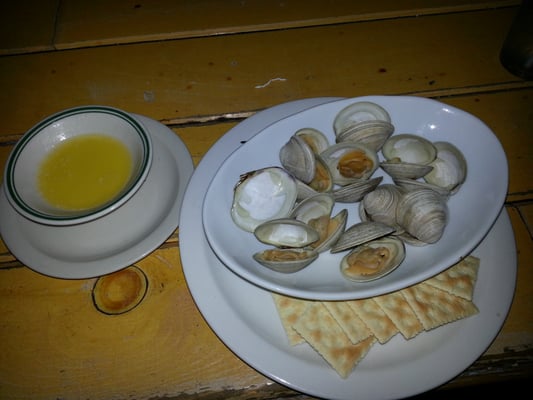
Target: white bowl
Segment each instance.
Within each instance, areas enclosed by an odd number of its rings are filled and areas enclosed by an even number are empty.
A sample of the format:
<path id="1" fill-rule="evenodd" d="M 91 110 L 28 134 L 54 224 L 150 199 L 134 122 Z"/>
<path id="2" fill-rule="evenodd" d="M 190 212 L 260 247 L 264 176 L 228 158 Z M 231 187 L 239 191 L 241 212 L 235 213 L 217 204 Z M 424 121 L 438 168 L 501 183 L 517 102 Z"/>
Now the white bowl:
<path id="1" fill-rule="evenodd" d="M 11 205 L 23 216 L 37 223 L 59 226 L 85 223 L 101 217 L 115 210 L 129 200 L 143 183 L 149 171 L 152 160 L 152 147 L 150 135 L 141 123 L 122 110 L 105 106 L 79 106 L 59 112 L 44 119 L 29 130 L 16 144 L 7 161 L 4 178 L 6 195 Z M 115 196 L 100 204 L 90 208 L 72 210 L 52 205 L 42 195 L 38 185 L 39 170 L 43 161 L 59 144 L 66 140 L 82 135 L 95 133 L 102 134 L 119 140 L 127 149 L 131 156 L 132 162 L 131 174 L 123 188 Z"/>

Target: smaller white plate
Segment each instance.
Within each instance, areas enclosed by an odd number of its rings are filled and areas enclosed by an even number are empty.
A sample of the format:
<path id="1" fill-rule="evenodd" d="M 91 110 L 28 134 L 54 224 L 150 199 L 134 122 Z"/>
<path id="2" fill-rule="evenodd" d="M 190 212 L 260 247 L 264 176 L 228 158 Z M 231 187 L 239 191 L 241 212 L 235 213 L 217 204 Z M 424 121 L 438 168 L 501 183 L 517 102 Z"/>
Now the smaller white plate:
<path id="1" fill-rule="evenodd" d="M 35 223 L 18 214 L 10 205 L 5 195 L 3 185 L 0 191 L 0 233 L 5 243 L 16 258 L 30 268 L 43 274 L 58 278 L 81 279 L 96 277 L 116 271 L 133 263 L 144 257 L 155 249 L 169 237 L 179 224 L 179 214 L 186 187 L 194 169 L 192 159 L 185 145 L 177 135 L 167 127 L 152 119 L 138 115 L 134 115 L 149 130 L 154 146 L 154 157 L 150 171 L 145 182 L 138 191 L 125 205 L 108 215 L 92 222 L 73 226 L 57 227 Z"/>
<path id="2" fill-rule="evenodd" d="M 237 149 L 226 159 L 211 182 L 204 200 L 203 211 L 203 222 L 206 236 L 213 251 L 227 267 L 250 282 L 272 291 L 306 299 L 343 300 L 370 297 L 400 289 L 424 280 L 444 270 L 471 252 L 487 233 L 502 209 L 508 185 L 508 168 L 505 154 L 499 141 L 493 133 L 482 121 L 468 113 L 435 100 L 408 96 L 368 96 L 341 100 L 320 105 L 280 120 L 268 126 Z M 254 235 L 237 227 L 230 216 L 234 187 L 243 173 L 271 166 L 279 166 L 279 150 L 298 129 L 312 127 L 321 131 L 334 143 L 333 121 L 337 113 L 346 106 L 357 101 L 369 101 L 379 104 L 389 112 L 396 133 L 413 133 L 433 141 L 449 141 L 461 149 L 468 163 L 467 179 L 459 191 L 448 200 L 449 220 L 443 235 L 437 243 L 421 247 L 407 246 L 405 259 L 398 269 L 378 280 L 361 283 L 351 282 L 343 278 L 339 269 L 340 260 L 345 252 L 334 254 L 324 251 L 314 263 L 302 270 L 291 274 L 278 273 L 264 267 L 251 258 L 254 253 L 268 247 L 257 240 Z M 334 207 L 333 215 L 343 208 L 348 208 L 348 227 L 360 220 L 357 209 L 358 204 L 339 204 Z M 392 180 L 379 168 L 373 176 L 383 176 L 383 184 Z"/>

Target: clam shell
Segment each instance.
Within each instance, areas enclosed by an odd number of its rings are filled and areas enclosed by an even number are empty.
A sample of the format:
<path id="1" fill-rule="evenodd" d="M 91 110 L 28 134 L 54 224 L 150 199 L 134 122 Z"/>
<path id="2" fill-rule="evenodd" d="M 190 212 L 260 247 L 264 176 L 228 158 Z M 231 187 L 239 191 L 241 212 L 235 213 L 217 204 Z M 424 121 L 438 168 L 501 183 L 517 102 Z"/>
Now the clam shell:
<path id="1" fill-rule="evenodd" d="M 338 240 L 343 233 L 345 229 L 347 221 L 348 213 L 347 209 L 343 209 L 333 217 L 325 220 L 325 223 L 320 220 L 310 222 L 310 225 L 319 232 L 320 238 L 317 242 L 313 243 L 309 246 L 319 253 L 332 249 L 331 248 Z"/>
<path id="2" fill-rule="evenodd" d="M 401 178 L 393 179 L 394 183 L 398 186 L 408 191 L 423 189 L 433 190 L 443 197 L 447 197 L 450 195 L 450 191 L 445 188 L 426 182 L 413 179 Z"/>
<path id="3" fill-rule="evenodd" d="M 394 270 L 402 263 L 405 258 L 405 247 L 402 241 L 393 237 L 386 237 L 368 242 L 355 248 L 345 255 L 341 261 L 341 272 L 344 277 L 352 281 L 361 282 L 371 281 L 382 277 L 388 274 Z"/>
<path id="4" fill-rule="evenodd" d="M 390 122 L 379 120 L 371 120 L 367 121 L 363 121 L 353 125 L 340 132 L 336 137 L 336 142 L 350 141 L 364 144 L 376 152 L 380 150 L 387 139 L 391 136 L 394 131 L 394 127 Z"/>
<path id="5" fill-rule="evenodd" d="M 324 134 L 324 133 L 314 128 L 307 127 L 309 128 L 303 128 L 296 131 L 294 135 L 300 137 L 310 146 L 314 153 L 319 154 L 327 148 L 330 144 L 328 138 Z"/>
<path id="6" fill-rule="evenodd" d="M 258 225 L 268 220 L 277 218 L 286 217 L 291 211 L 296 203 L 297 193 L 297 184 L 295 179 L 286 171 L 279 167 L 268 167 L 241 175 L 239 182 L 235 185 L 231 213 L 232 220 L 242 229 L 249 232 L 253 232 Z"/>
<path id="7" fill-rule="evenodd" d="M 329 217 L 335 204 L 335 200 L 332 194 L 328 193 L 318 193 L 303 200 L 294 207 L 289 216 L 290 217 L 308 224 L 310 220 L 319 218 L 325 216 Z"/>
<path id="8" fill-rule="evenodd" d="M 307 246 L 319 239 L 319 233 L 309 225 L 301 221 L 289 218 L 282 218 L 267 221 L 257 226 L 253 233 L 260 242 L 278 247 L 302 248 Z"/>
<path id="9" fill-rule="evenodd" d="M 437 242 L 441 238 L 448 221 L 448 208 L 445 198 L 433 190 L 425 189 L 417 189 L 405 193 L 400 200 L 396 209 L 397 214 L 396 217 L 397 222 L 404 228 L 407 233 L 423 243 L 429 244 Z"/>
<path id="10" fill-rule="evenodd" d="M 316 165 L 315 154 L 313 150 L 302 137 L 294 135 L 281 147 L 279 154 L 279 158 L 282 166 L 290 173 L 298 179 L 306 183 L 308 183 L 314 178 Z"/>
<path id="11" fill-rule="evenodd" d="M 280 249 L 276 248 L 274 249 L 268 249 L 255 253 L 252 257 L 260 264 L 272 270 L 283 273 L 293 273 L 301 270 L 317 259 L 319 253 L 314 250 L 297 248 L 295 249 Z"/>
<path id="12" fill-rule="evenodd" d="M 362 144 L 351 142 L 342 142 L 331 146 L 320 154 L 329 168 L 334 183 L 343 186 L 357 181 L 368 179 L 375 171 L 379 166 L 379 162 L 377 154 L 375 151 Z"/>
<path id="13" fill-rule="evenodd" d="M 375 103 L 367 101 L 360 101 L 351 104 L 339 111 L 335 117 L 333 125 L 335 134 L 337 135 L 351 126 L 362 121 L 375 120 L 380 120 L 388 122 L 391 121 L 390 116 L 384 108 Z"/>
<path id="14" fill-rule="evenodd" d="M 403 189 L 393 184 L 385 184 L 378 186 L 374 191 L 367 193 L 359 204 L 359 214 L 362 221 L 373 221 L 383 223 L 392 227 L 395 228 L 395 235 L 400 233 L 404 230 L 398 223 L 396 217 L 396 212 L 397 206 L 403 194 Z"/>
<path id="15" fill-rule="evenodd" d="M 435 160 L 430 164 L 432 167 L 432 171 L 428 172 L 424 177 L 425 182 L 441 187 L 450 192 L 451 195 L 455 194 L 466 178 L 467 172 L 467 163 L 465 158 L 461 151 L 455 146 L 448 142 L 434 142 L 434 145 L 437 149 L 437 155 Z"/>
<path id="16" fill-rule="evenodd" d="M 404 162 L 418 164 L 429 164 L 436 158 L 437 150 L 431 141 L 428 140 L 421 136 L 410 134 L 398 134 L 390 137 L 384 144 L 381 151 L 386 160 L 399 160 L 400 162 Z"/>
<path id="17" fill-rule="evenodd" d="M 390 161 L 384 161 L 380 163 L 380 167 L 390 176 L 394 179 L 402 178 L 411 179 L 417 179 L 423 177 L 433 170 L 433 166 L 431 165 L 419 164 L 402 162 Z"/>
<path id="18" fill-rule="evenodd" d="M 340 252 L 357 246 L 370 241 L 390 234 L 395 231 L 393 227 L 379 222 L 371 221 L 363 221 L 353 225 L 344 231 L 335 244 L 331 247 L 331 252 L 334 253 Z"/>
<path id="19" fill-rule="evenodd" d="M 382 181 L 384 177 L 377 177 L 362 181 L 358 181 L 341 187 L 332 191 L 332 194 L 335 200 L 340 203 L 349 203 L 358 202 L 368 193 L 373 191 Z"/>

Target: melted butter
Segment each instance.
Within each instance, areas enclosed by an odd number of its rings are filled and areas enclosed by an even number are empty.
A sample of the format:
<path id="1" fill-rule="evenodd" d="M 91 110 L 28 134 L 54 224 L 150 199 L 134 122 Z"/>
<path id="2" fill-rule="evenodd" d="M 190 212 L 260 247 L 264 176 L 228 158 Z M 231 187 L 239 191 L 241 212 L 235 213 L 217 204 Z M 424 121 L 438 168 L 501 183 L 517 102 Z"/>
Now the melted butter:
<path id="1" fill-rule="evenodd" d="M 46 201 L 53 206 L 65 210 L 86 210 L 100 206 L 113 199 L 125 186 L 130 178 L 132 170 L 132 157 L 126 146 L 116 139 L 107 135 L 98 133 L 77 136 L 66 140 L 61 143 L 47 155 L 40 166 L 37 179 L 40 192 Z"/>

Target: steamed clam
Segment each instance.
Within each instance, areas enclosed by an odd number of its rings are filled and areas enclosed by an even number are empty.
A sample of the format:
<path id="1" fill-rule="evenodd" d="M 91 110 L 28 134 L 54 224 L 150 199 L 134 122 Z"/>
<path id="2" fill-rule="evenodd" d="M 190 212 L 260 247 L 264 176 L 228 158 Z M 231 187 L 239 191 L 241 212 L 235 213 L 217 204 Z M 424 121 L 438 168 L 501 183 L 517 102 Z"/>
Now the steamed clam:
<path id="1" fill-rule="evenodd" d="M 282 218 L 278 219 L 274 219 L 264 222 L 256 227 L 253 233 L 260 242 L 282 248 L 302 248 L 307 246 L 319 239 L 319 233 L 309 225 L 301 221 L 290 218 Z"/>
<path id="2" fill-rule="evenodd" d="M 274 248 L 261 251 L 254 254 L 253 257 L 257 262 L 266 267 L 275 271 L 283 273 L 291 273 L 299 271 L 307 266 L 318 258 L 318 254 L 315 250 L 300 248 L 287 248 L 283 249 L 275 248 Z"/>
<path id="3" fill-rule="evenodd" d="M 448 142 L 434 142 L 437 152 L 436 159 L 430 164 L 433 169 L 424 176 L 424 180 L 429 183 L 443 188 L 453 194 L 457 191 L 466 178 L 467 170 L 467 164 L 463 154 L 456 146 Z"/>
<path id="4" fill-rule="evenodd" d="M 405 257 L 405 247 L 402 241 L 394 237 L 385 237 L 370 241 L 356 247 L 343 257 L 340 267 L 342 275 L 346 278 L 353 281 L 360 282 L 375 280 L 391 272 L 399 266 Z"/>
<path id="5" fill-rule="evenodd" d="M 365 145 L 351 142 L 342 142 L 331 146 L 320 154 L 329 168 L 333 178 L 333 182 L 338 185 L 343 186 L 356 181 L 368 179 L 375 171 L 379 165 L 377 153 Z"/>

